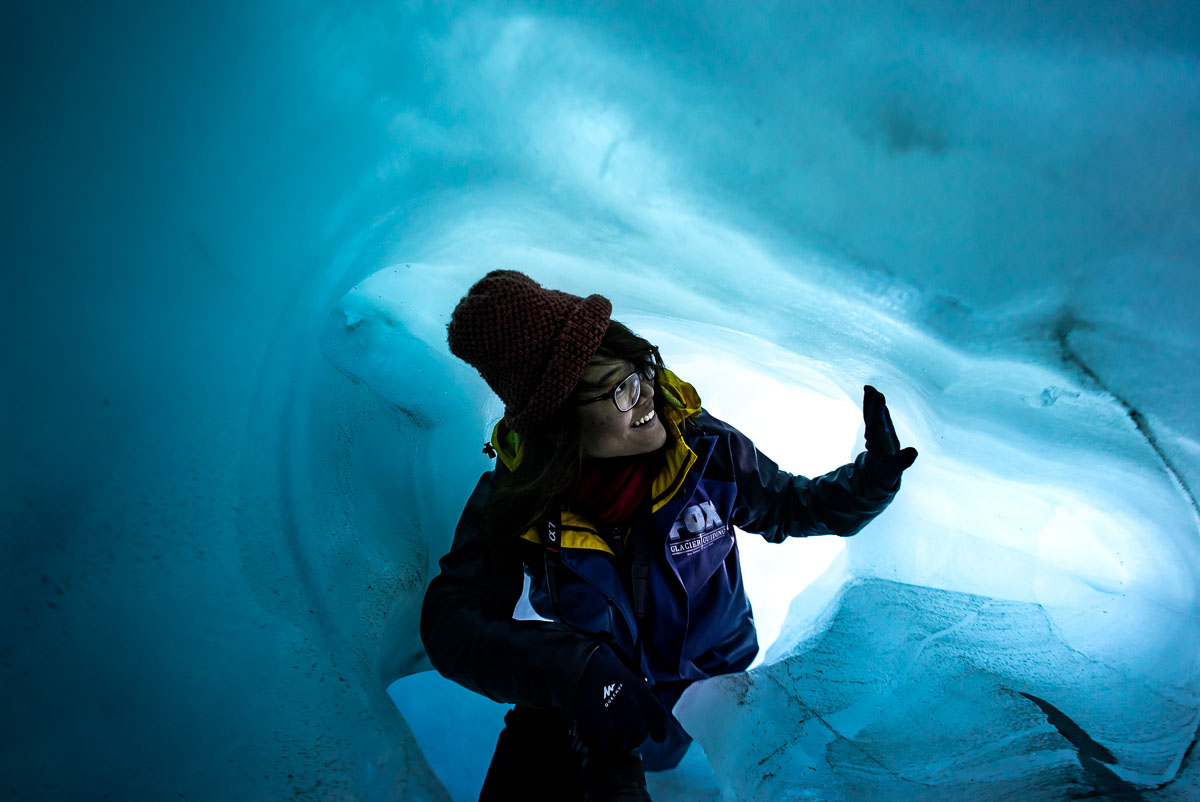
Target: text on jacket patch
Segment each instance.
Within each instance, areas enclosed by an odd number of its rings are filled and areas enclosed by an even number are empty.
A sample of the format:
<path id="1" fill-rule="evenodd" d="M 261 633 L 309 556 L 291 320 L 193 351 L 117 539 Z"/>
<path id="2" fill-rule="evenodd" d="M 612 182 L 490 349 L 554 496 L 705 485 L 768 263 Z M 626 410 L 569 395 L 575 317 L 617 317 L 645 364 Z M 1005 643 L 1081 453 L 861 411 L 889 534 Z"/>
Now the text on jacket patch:
<path id="1" fill-rule="evenodd" d="M 686 554 L 702 550 L 712 545 L 728 533 L 728 529 L 719 516 L 713 503 L 707 500 L 698 504 L 686 507 L 672 525 L 669 544 L 670 552 L 674 555 Z"/>

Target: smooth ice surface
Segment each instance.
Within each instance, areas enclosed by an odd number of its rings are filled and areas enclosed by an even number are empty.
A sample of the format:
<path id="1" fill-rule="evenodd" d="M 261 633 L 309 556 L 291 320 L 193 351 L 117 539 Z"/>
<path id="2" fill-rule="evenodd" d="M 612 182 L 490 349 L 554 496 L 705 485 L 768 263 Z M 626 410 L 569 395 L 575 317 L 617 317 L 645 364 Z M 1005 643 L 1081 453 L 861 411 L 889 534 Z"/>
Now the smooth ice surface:
<path id="1" fill-rule="evenodd" d="M 954 2 L 674 3 L 596 7 L 572 3 L 265 3 L 18 5 L 4 15 L 4 244 L 4 566 L 0 584 L 0 793 L 17 799 L 469 799 L 504 710 L 432 675 L 415 629 L 422 595 L 476 477 L 491 464 L 479 447 L 501 409 L 477 375 L 445 350 L 445 324 L 455 301 L 489 268 L 520 268 L 551 287 L 611 297 L 617 317 L 653 339 L 707 403 L 787 468 L 812 475 L 845 463 L 861 446 L 861 385 L 885 391 L 902 439 L 922 452 L 891 509 L 855 539 L 767 545 L 739 536 L 765 652 L 751 672 L 696 685 L 678 707 L 699 742 L 680 769 L 652 777 L 655 798 L 1060 798 L 1074 794 L 1169 800 L 1200 796 L 1195 742 L 1200 685 L 1199 532 L 1200 392 L 1200 14 L 1195 3 Z"/>

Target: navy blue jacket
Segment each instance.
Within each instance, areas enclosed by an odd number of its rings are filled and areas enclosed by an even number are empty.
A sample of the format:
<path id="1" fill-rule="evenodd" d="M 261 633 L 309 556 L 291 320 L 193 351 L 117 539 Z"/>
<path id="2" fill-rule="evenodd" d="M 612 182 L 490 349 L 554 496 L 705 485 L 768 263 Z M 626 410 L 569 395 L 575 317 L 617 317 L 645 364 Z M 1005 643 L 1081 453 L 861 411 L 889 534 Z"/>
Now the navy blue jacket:
<path id="1" fill-rule="evenodd" d="M 465 507 L 451 548 L 425 595 L 420 632 L 432 664 L 445 676 L 496 701 L 570 711 L 573 696 L 596 640 L 583 633 L 609 633 L 617 646 L 639 664 L 651 684 L 678 689 L 680 683 L 746 669 L 758 651 L 751 607 L 745 594 L 733 526 L 777 543 L 790 536 L 854 535 L 890 503 L 897 489 L 884 489 L 864 470 L 865 451 L 853 462 L 814 480 L 784 472 L 737 430 L 703 411 L 693 388 L 667 370 L 660 376 L 664 425 L 668 431 L 664 465 L 652 487 L 650 504 L 624 529 L 607 532 L 568 511 L 562 511 L 558 611 L 553 610 L 548 597 L 542 536 L 533 528 L 521 538 L 523 568 L 531 577 L 530 603 L 549 621 L 513 620 L 512 613 L 524 585 L 519 564 L 503 565 L 492 558 L 484 538 L 483 506 L 496 483 L 521 457 L 518 440 L 494 438 L 503 462 L 483 475 Z M 651 561 L 645 617 L 636 617 L 629 589 L 628 562 L 620 545 L 631 537 L 649 537 Z"/>

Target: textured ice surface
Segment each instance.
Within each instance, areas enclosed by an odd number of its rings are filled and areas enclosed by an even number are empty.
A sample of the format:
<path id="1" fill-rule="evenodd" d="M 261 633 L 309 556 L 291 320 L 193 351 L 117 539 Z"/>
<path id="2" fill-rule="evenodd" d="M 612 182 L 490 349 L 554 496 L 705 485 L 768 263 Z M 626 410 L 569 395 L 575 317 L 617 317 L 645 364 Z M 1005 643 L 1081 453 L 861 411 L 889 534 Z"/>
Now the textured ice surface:
<path id="1" fill-rule="evenodd" d="M 1200 718 L 1200 687 L 1166 684 L 1142 673 L 1114 668 L 1066 644 L 1041 606 L 876 580 L 862 580 L 844 588 L 827 629 L 778 662 L 743 674 L 710 680 L 691 688 L 676 708 L 676 714 L 707 751 L 724 792 L 732 799 L 894 799 L 1051 800 L 1159 786 L 1174 777 Z"/>

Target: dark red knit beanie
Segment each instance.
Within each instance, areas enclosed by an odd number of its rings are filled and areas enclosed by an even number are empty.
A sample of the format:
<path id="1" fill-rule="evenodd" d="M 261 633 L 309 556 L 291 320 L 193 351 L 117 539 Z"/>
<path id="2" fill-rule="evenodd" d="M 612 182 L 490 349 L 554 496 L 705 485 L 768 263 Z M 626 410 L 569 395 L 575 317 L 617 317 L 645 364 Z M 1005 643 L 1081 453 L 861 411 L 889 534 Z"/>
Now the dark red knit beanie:
<path id="1" fill-rule="evenodd" d="M 452 353 L 475 367 L 504 403 L 507 427 L 519 433 L 527 433 L 546 421 L 568 398 L 600 344 L 609 323 L 611 303 L 600 294 L 585 298 L 545 288 L 518 271 L 496 270 L 477 282 L 456 306 L 448 327 L 448 343 Z"/>

